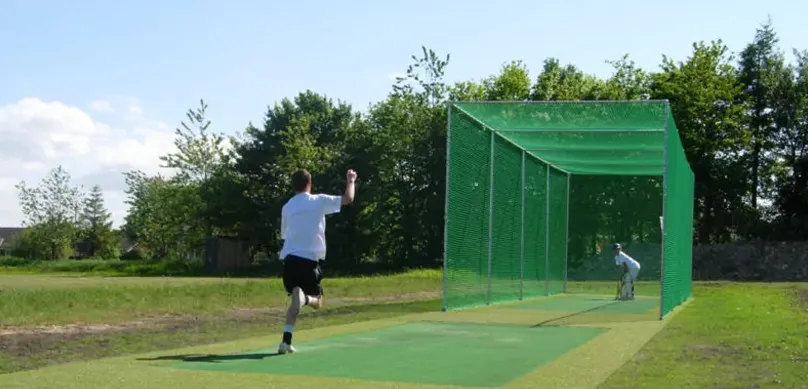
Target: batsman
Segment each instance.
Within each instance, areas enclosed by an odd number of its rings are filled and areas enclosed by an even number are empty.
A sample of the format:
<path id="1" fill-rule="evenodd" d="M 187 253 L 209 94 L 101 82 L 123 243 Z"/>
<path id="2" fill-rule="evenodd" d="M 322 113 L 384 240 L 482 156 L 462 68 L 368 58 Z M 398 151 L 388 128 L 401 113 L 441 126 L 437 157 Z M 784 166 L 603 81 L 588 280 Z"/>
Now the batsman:
<path id="1" fill-rule="evenodd" d="M 634 300 L 634 283 L 636 280 L 641 267 L 638 261 L 637 261 L 623 251 L 622 245 L 616 242 L 613 246 L 613 252 L 615 256 L 615 264 L 622 267 L 623 273 L 622 273 L 620 286 L 618 293 L 617 299 L 622 300 Z"/>

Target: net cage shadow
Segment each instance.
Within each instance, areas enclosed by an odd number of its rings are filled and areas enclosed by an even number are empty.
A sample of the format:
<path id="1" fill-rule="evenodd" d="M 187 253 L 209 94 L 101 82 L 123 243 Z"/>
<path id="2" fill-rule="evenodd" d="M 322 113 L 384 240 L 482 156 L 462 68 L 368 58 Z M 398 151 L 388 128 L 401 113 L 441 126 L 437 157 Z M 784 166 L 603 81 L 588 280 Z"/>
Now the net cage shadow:
<path id="1" fill-rule="evenodd" d="M 527 300 L 543 296 L 559 296 L 557 304 L 597 311 L 597 298 L 608 311 L 607 296 L 613 297 L 620 272 L 610 246 L 620 242 L 626 252 L 642 264 L 634 292 L 661 318 L 692 296 L 692 239 L 694 175 L 688 163 L 667 101 L 448 102 L 443 310 L 455 310 Z"/>

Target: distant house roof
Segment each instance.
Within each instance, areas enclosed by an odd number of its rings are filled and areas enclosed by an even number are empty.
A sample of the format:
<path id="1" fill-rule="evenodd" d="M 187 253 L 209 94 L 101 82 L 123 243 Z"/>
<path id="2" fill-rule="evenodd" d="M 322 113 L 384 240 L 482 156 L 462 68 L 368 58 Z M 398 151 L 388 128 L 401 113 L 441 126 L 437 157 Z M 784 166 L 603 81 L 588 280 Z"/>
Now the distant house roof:
<path id="1" fill-rule="evenodd" d="M 0 227 L 0 248 L 4 245 L 9 243 L 12 238 L 23 231 L 25 229 L 21 227 Z"/>

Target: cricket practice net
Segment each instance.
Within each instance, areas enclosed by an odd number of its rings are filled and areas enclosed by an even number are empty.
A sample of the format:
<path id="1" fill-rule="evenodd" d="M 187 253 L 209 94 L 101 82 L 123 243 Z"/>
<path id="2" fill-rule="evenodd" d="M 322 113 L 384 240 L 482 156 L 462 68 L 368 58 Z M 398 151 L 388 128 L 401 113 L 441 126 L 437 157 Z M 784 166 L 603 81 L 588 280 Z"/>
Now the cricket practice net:
<path id="1" fill-rule="evenodd" d="M 610 246 L 619 242 L 642 266 L 635 288 L 637 295 L 658 296 L 660 318 L 691 297 L 693 177 L 666 101 L 580 102 L 461 102 L 448 104 L 446 208 L 443 309 L 454 310 L 565 293 L 612 294 L 620 272 Z"/>

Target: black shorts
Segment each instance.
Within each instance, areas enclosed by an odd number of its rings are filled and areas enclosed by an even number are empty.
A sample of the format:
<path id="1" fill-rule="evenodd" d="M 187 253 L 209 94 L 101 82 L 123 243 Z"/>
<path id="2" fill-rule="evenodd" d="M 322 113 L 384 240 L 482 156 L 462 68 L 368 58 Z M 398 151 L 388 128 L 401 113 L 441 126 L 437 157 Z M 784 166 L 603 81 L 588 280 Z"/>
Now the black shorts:
<path id="1" fill-rule="evenodd" d="M 300 287 L 307 296 L 320 296 L 324 293 L 321 285 L 321 281 L 323 277 L 321 268 L 318 261 L 311 260 L 292 255 L 289 255 L 284 258 L 283 272 L 282 276 L 284 287 L 289 295 L 295 287 Z"/>

